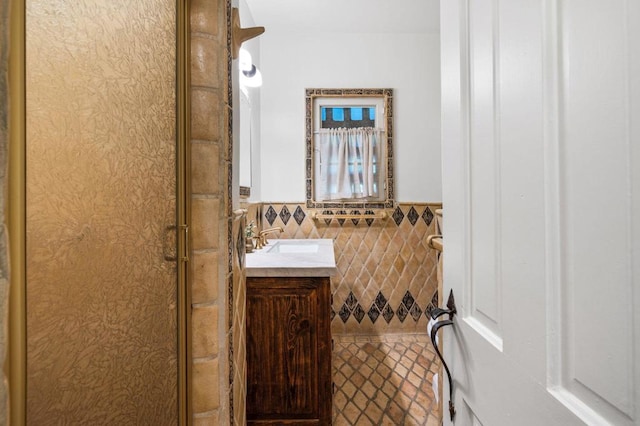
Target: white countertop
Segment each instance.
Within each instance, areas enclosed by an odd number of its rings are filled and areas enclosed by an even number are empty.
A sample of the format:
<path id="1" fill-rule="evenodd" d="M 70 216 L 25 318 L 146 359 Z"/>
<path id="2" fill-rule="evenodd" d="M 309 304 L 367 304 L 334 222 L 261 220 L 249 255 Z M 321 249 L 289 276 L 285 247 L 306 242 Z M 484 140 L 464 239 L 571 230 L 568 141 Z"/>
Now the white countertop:
<path id="1" fill-rule="evenodd" d="M 334 276 L 337 272 L 333 243 L 333 239 L 272 239 L 264 248 L 246 254 L 246 277 L 319 277 Z M 276 252 L 282 248 L 282 252 Z"/>

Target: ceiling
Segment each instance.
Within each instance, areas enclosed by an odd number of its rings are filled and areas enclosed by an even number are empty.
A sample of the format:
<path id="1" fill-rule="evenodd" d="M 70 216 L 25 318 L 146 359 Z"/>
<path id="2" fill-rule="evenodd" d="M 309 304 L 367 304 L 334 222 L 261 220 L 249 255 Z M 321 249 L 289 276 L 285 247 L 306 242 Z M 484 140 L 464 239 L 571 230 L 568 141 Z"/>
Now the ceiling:
<path id="1" fill-rule="evenodd" d="M 325 32 L 342 33 L 439 33 L 439 0 L 245 0 L 250 9 L 256 26 L 264 26 L 270 33 L 321 33 Z"/>

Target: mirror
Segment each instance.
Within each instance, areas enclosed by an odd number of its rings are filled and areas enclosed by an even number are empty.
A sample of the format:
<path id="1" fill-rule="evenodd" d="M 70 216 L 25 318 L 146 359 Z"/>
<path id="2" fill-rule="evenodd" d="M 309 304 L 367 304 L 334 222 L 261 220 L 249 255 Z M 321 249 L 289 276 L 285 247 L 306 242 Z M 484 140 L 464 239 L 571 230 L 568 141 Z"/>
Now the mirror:
<path id="1" fill-rule="evenodd" d="M 249 199 L 253 194 L 257 193 L 255 184 L 256 178 L 256 146 L 259 140 L 259 126 L 260 88 L 262 84 L 262 75 L 256 64 L 259 62 L 260 38 L 254 37 L 243 41 L 238 51 L 237 66 L 238 88 L 239 98 L 236 117 L 234 115 L 234 121 L 239 121 L 238 134 L 239 165 L 238 170 L 239 196 L 244 199 Z M 237 10 L 241 28 L 255 28 L 256 26 L 246 2 L 241 1 Z"/>
<path id="2" fill-rule="evenodd" d="M 306 89 L 305 97 L 306 137 L 306 191 L 307 207 L 326 209 L 336 208 L 345 209 L 353 208 L 380 209 L 393 207 L 393 136 L 392 89 L 315 89 Z"/>
<path id="3" fill-rule="evenodd" d="M 240 142 L 239 146 L 240 152 L 239 176 L 240 196 L 245 197 L 250 197 L 251 179 L 251 154 L 252 132 L 251 103 L 248 97 L 244 90 L 240 90 Z"/>

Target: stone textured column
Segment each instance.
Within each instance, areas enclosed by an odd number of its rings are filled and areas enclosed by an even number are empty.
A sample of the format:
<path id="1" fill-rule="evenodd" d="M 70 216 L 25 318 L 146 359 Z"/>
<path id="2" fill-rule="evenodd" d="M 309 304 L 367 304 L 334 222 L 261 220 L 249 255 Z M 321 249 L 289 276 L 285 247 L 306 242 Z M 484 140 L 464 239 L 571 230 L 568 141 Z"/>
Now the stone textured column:
<path id="1" fill-rule="evenodd" d="M 192 415 L 195 425 L 210 425 L 229 424 L 231 417 L 229 399 L 229 347 L 227 333 L 228 308 L 226 287 L 229 259 L 228 212 L 231 201 L 227 181 L 228 158 L 226 153 L 228 144 L 227 105 L 227 5 L 225 0 L 192 0 L 190 12 L 191 36 L 191 218 L 192 227 L 191 282 L 192 310 L 191 314 L 192 396 Z"/>

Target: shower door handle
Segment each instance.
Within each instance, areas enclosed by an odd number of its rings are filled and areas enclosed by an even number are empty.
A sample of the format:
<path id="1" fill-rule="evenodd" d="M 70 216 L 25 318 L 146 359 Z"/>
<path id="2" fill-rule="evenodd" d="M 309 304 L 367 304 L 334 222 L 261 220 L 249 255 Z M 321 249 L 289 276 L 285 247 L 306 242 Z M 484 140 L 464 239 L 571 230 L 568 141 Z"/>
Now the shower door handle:
<path id="1" fill-rule="evenodd" d="M 450 371 L 437 345 L 436 339 L 439 329 L 449 325 L 454 326 L 453 317 L 457 312 L 453 291 L 451 289 L 447 304 L 448 309 L 438 308 L 433 309 L 430 315 L 433 320 L 435 320 L 441 316 L 447 314 L 449 315 L 449 319 L 437 321 L 431 329 L 430 334 L 431 341 L 435 349 L 436 353 L 445 369 L 448 378 L 449 386 L 449 412 L 451 421 L 453 421 L 456 413 L 453 397 L 453 383 Z"/>

